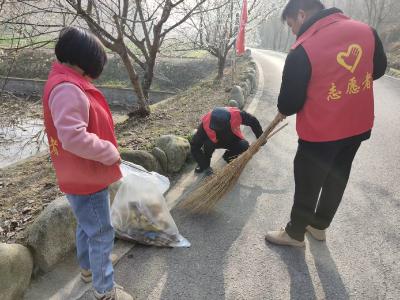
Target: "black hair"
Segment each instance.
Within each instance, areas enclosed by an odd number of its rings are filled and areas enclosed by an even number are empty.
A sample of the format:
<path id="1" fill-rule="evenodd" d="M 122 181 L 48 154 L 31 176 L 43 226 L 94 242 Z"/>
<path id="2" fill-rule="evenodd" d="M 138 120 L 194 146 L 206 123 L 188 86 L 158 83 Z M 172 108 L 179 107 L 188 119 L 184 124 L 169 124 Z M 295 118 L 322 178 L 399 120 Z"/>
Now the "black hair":
<path id="1" fill-rule="evenodd" d="M 59 62 L 77 66 L 83 70 L 85 75 L 89 76 L 94 79 L 98 78 L 102 72 L 107 60 L 106 52 L 98 39 L 91 33 L 81 28 L 69 26 L 62 29 L 55 47 L 55 53 Z"/>
<path id="2" fill-rule="evenodd" d="M 283 22 L 288 18 L 296 18 L 297 15 L 300 10 L 308 11 L 317 10 L 321 10 L 325 8 L 324 4 L 322 4 L 320 0 L 290 0 L 284 9 L 282 13 L 282 14 L 281 18 Z"/>

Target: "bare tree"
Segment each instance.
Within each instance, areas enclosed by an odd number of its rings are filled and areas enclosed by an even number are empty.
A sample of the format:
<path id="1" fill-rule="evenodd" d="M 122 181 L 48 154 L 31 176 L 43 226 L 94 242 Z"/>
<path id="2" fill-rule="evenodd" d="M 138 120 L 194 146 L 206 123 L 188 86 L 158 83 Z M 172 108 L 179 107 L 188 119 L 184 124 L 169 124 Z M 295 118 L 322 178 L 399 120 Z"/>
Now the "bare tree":
<path id="1" fill-rule="evenodd" d="M 321 0 L 328 7 L 337 7 L 345 12 L 345 14 L 353 18 L 366 22 L 372 27 L 376 29 L 385 37 L 389 40 L 396 34 L 399 26 L 398 24 L 397 16 L 400 9 L 400 1 L 394 0 L 354 0 L 350 1 L 346 0 Z M 287 45 L 292 39 L 290 36 L 288 40 L 288 33 L 286 24 L 282 24 L 279 19 L 279 14 L 274 14 L 271 18 L 262 24 L 259 28 L 260 46 L 280 51 L 287 50 Z"/>
<path id="2" fill-rule="evenodd" d="M 129 6 L 130 2 L 126 0 L 117 2 L 88 0 L 85 4 L 81 1 L 67 0 L 58 2 L 59 7 L 70 13 L 76 13 L 87 25 L 91 30 L 107 48 L 119 55 L 127 71 L 129 78 L 137 96 L 139 107 L 136 113 L 143 116 L 150 114 L 148 101 L 143 92 L 138 75 L 133 65 L 132 56 L 136 56 L 130 54 L 131 50 L 127 46 L 124 39 L 124 32 L 127 25 Z"/>
<path id="3" fill-rule="evenodd" d="M 234 0 L 216 0 L 203 5 L 201 11 L 191 17 L 188 26 L 185 30 L 181 30 L 183 36 L 185 36 L 188 45 L 190 45 L 195 49 L 201 49 L 207 51 L 218 59 L 218 67 L 217 80 L 222 79 L 228 53 L 234 46 L 238 29 L 242 1 Z M 260 22 L 272 12 L 278 8 L 277 2 L 272 3 L 258 0 L 249 1 L 248 12 L 248 24 L 247 31 L 251 31 L 260 24 Z"/>
<path id="4" fill-rule="evenodd" d="M 29 28 L 37 30 L 43 28 L 42 36 L 45 30 L 49 33 L 53 31 L 58 32 L 63 25 L 74 24 L 87 27 L 95 34 L 106 47 L 118 55 L 124 64 L 130 80 L 138 99 L 139 108 L 133 113 L 144 116 L 150 114 L 148 95 L 153 79 L 156 60 L 162 46 L 168 34 L 186 21 L 206 0 L 193 0 L 189 1 L 179 0 L 158 0 L 146 1 L 136 0 L 132 1 L 126 0 L 58 0 L 54 1 L 34 0 L 17 1 L 19 9 L 10 9 L 10 19 L 0 21 L 0 25 L 19 26 L 25 30 Z M 141 82 L 134 65 L 138 65 L 143 70 L 143 78 Z M 39 13 L 47 13 L 46 17 L 38 18 Z M 49 21 L 49 15 L 56 19 Z M 77 19 L 70 21 L 71 16 Z"/>
<path id="5" fill-rule="evenodd" d="M 400 8 L 400 3 L 396 0 L 354 0 L 350 1 L 346 0 L 322 0 L 328 7 L 335 6 L 341 9 L 348 15 L 353 18 L 362 20 L 379 31 L 385 23 L 390 23 L 393 21 L 398 23 L 397 18 L 398 13 Z"/>
<path id="6" fill-rule="evenodd" d="M 183 0 L 142 1 L 140 0 L 131 1 L 125 0 L 116 1 L 97 0 L 99 1 L 88 0 L 85 7 L 81 1 L 69 0 L 65 0 L 69 5 L 68 9 L 71 9 L 79 15 L 107 48 L 118 54 L 121 58 L 127 70 L 128 74 L 139 100 L 139 115 L 145 115 L 149 114 L 148 98 L 150 89 L 153 79 L 156 60 L 165 39 L 168 34 L 187 20 L 205 0 L 200 0 L 192 1 L 188 4 Z M 143 78 L 141 84 L 138 75 L 133 64 L 137 64 L 144 72 Z"/>
<path id="7" fill-rule="evenodd" d="M 377 30 L 379 30 L 384 20 L 392 15 L 394 11 L 394 7 L 398 4 L 398 0 L 364 0 L 364 3 L 367 11 L 367 15 L 368 19 L 367 20 L 368 24 L 369 24 Z"/>
<path id="8" fill-rule="evenodd" d="M 18 51 L 25 48 L 39 48 L 48 45 L 55 40 L 61 28 L 73 23 L 76 17 L 60 9 L 53 1 L 39 0 L 22 0 L 18 1 L 4 0 L 1 3 L 0 26 L 1 32 L 0 41 L 4 43 L 1 48 L 9 51 Z"/>
<path id="9" fill-rule="evenodd" d="M 35 0 L 27 1 L 17 1 L 5 0 L 0 2 L 0 49 L 1 59 L 3 59 L 5 68 L 2 72 L 6 77 L 0 89 L 0 97 L 8 80 L 7 79 L 13 68 L 15 63 L 18 51 L 27 48 L 34 49 L 45 46 L 54 41 L 59 31 L 65 24 L 58 22 L 60 14 L 65 14 L 49 1 L 39 1 Z M 74 16 L 70 16 L 70 22 L 73 22 Z M 62 19 L 67 22 L 65 15 Z"/>
<path id="10" fill-rule="evenodd" d="M 289 27 L 284 24 L 281 19 L 279 11 L 275 11 L 270 17 L 263 22 L 258 28 L 259 46 L 266 49 L 271 49 L 277 51 L 287 51 L 290 46 L 291 42 L 293 42 L 294 38 Z"/>

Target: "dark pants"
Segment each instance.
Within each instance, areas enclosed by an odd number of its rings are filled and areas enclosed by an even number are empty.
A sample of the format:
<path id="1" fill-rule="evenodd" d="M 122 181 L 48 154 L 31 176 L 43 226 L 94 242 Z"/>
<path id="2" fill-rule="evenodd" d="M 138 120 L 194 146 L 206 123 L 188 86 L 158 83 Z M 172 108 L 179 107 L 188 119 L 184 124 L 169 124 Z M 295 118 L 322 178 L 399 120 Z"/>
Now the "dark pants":
<path id="1" fill-rule="evenodd" d="M 246 140 L 242 139 L 242 140 L 238 139 L 228 145 L 220 145 L 212 143 L 205 143 L 203 147 L 204 153 L 208 163 L 208 167 L 210 164 L 211 158 L 213 154 L 216 149 L 227 149 L 223 155 L 223 159 L 228 163 L 244 152 L 249 148 L 249 144 Z"/>
<path id="2" fill-rule="evenodd" d="M 329 227 L 342 199 L 349 178 L 353 160 L 360 146 L 361 142 L 347 143 L 311 143 L 300 140 L 294 162 L 295 191 L 294 202 L 291 213 L 291 219 L 286 227 L 286 231 L 291 237 L 300 241 L 304 241 L 305 229 L 309 224 L 315 228 L 323 230 Z"/>

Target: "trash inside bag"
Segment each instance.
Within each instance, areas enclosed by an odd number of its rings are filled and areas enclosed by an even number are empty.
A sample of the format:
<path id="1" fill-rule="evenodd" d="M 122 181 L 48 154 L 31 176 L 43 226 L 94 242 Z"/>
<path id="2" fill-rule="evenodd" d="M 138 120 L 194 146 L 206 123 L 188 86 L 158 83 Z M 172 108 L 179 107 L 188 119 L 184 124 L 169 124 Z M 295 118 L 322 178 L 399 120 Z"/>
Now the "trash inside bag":
<path id="1" fill-rule="evenodd" d="M 190 247 L 190 242 L 181 235 L 170 213 L 163 195 L 168 189 L 170 185 L 169 179 L 155 172 L 149 172 L 142 167 L 128 162 L 123 162 L 121 165 L 122 179 L 111 187 L 110 192 L 111 196 L 116 191 L 114 199 L 111 208 L 111 215 L 112 221 L 117 237 L 125 240 L 132 241 L 147 245 L 173 247 Z"/>

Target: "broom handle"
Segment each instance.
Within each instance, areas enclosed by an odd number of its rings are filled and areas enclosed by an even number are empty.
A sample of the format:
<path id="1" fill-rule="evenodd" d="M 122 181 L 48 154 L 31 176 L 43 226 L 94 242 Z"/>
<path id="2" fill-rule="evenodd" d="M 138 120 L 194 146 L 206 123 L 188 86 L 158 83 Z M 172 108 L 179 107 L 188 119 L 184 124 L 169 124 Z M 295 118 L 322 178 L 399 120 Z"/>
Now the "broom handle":
<path id="1" fill-rule="evenodd" d="M 268 134 L 267 141 L 280 131 L 286 127 L 289 123 L 286 123 L 280 127 L 269 135 Z"/>
<path id="2" fill-rule="evenodd" d="M 260 139 L 264 142 L 266 142 L 268 139 L 268 137 L 275 128 L 282 120 L 281 114 L 279 112 L 275 117 L 274 119 L 263 133 L 260 137 L 259 139 Z"/>

